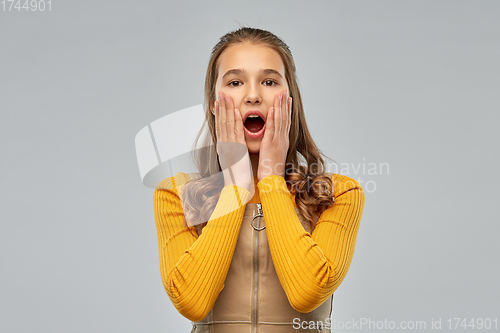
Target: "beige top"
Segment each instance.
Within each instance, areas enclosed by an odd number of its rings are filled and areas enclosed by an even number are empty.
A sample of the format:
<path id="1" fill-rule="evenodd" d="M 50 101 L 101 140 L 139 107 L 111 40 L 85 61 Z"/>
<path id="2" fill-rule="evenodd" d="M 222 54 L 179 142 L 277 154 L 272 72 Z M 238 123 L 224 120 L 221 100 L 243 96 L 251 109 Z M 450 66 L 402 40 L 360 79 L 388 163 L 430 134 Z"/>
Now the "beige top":
<path id="1" fill-rule="evenodd" d="M 224 288 L 220 293 L 212 310 L 202 321 L 192 322 L 193 328 L 191 332 L 200 333 L 235 333 L 246 332 L 250 333 L 331 332 L 329 328 L 333 302 L 333 295 L 320 306 L 309 313 L 302 313 L 293 309 L 280 283 L 273 263 L 267 238 L 266 229 L 258 230 L 265 226 L 265 217 L 258 217 L 260 204 L 246 204 L 246 206 L 239 235 L 229 270 L 225 282 Z M 310 233 L 312 232 L 310 223 L 306 221 L 300 213 L 299 209 L 295 208 L 300 221 L 305 230 Z M 311 320 L 315 323 L 312 327 Z"/>

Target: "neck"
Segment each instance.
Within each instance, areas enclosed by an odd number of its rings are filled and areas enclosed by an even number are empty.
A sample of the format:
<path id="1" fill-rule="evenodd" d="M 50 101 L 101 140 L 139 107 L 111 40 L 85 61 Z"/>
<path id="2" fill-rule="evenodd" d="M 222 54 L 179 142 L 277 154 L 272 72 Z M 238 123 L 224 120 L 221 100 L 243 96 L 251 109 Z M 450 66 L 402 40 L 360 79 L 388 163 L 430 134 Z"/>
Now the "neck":
<path id="1" fill-rule="evenodd" d="M 251 162 L 254 179 L 255 177 L 256 179 L 258 170 L 259 162 L 259 153 L 249 153 L 249 155 Z"/>

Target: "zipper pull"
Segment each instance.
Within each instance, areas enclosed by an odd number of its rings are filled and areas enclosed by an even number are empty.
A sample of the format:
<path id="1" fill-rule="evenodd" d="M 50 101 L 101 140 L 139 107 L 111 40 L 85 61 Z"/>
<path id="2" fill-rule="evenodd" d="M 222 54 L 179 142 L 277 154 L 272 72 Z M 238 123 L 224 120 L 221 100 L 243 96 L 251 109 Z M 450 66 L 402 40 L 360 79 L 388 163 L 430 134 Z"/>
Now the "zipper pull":
<path id="1" fill-rule="evenodd" d="M 251 224 L 254 229 L 258 231 L 260 231 L 266 228 L 265 224 L 263 227 L 256 227 L 254 224 L 255 217 L 256 218 L 258 218 L 258 225 L 260 225 L 260 218 L 263 217 L 262 204 L 258 203 L 257 204 L 258 212 L 252 219 Z"/>
<path id="2" fill-rule="evenodd" d="M 259 216 L 260 214 L 263 218 L 262 204 L 258 203 L 257 202 L 258 214 Z"/>

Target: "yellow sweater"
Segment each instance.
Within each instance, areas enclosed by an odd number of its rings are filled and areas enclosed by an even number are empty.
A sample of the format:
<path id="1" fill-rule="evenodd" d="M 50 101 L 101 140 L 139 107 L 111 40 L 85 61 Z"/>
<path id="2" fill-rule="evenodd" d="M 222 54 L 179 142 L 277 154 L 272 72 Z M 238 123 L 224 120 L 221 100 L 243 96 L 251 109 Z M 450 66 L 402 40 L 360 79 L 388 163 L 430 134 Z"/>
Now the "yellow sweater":
<path id="1" fill-rule="evenodd" d="M 278 277 L 292 307 L 299 312 L 310 312 L 319 306 L 334 293 L 346 275 L 352 259 L 365 199 L 363 189 L 357 181 L 344 175 L 332 174 L 335 202 L 321 214 L 311 235 L 305 231 L 295 212 L 295 197 L 288 191 L 284 177 L 271 175 L 256 183 L 255 195 L 248 203 L 261 203 L 266 223 L 266 229 L 270 250 Z M 176 188 L 189 181 L 189 175 L 178 172 L 174 177 L 167 178 L 158 185 L 154 193 L 154 213 L 158 236 L 160 271 L 164 287 L 173 304 L 182 315 L 193 321 L 202 320 L 209 313 L 224 285 L 239 234 L 245 206 L 242 202 L 247 202 L 251 192 L 234 185 L 224 187 L 215 209 L 199 238 L 195 227 L 185 227 L 183 209 Z"/>

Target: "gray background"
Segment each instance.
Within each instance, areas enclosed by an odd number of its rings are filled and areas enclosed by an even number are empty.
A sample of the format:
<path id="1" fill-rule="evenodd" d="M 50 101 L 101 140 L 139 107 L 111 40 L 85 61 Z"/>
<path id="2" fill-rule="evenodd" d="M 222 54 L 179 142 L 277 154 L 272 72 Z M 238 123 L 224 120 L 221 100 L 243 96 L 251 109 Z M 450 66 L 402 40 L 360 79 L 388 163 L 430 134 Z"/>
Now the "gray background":
<path id="1" fill-rule="evenodd" d="M 320 148 L 335 161 L 357 166 L 386 163 L 391 167 L 374 175 L 348 169 L 348 176 L 376 184 L 376 189 L 368 193 L 354 257 L 349 273 L 335 295 L 335 320 L 426 320 L 429 332 L 431 320 L 442 318 L 444 332 L 447 318 L 499 318 L 500 287 L 498 188 L 500 184 L 498 167 L 500 66 L 500 1 L 330 1 L 306 3 L 302 1 L 203 2 L 127 1 L 53 1 L 51 12 L 0 12 L 1 209 L 0 254 L 0 332 L 189 332 L 191 323 L 176 311 L 163 288 L 159 272 L 158 249 L 152 202 L 153 190 L 142 185 L 135 156 L 134 137 L 142 127 L 169 113 L 202 103 L 204 77 L 210 51 L 221 35 L 242 25 L 257 26 L 274 32 L 289 44 L 295 57 L 308 123 Z"/>

